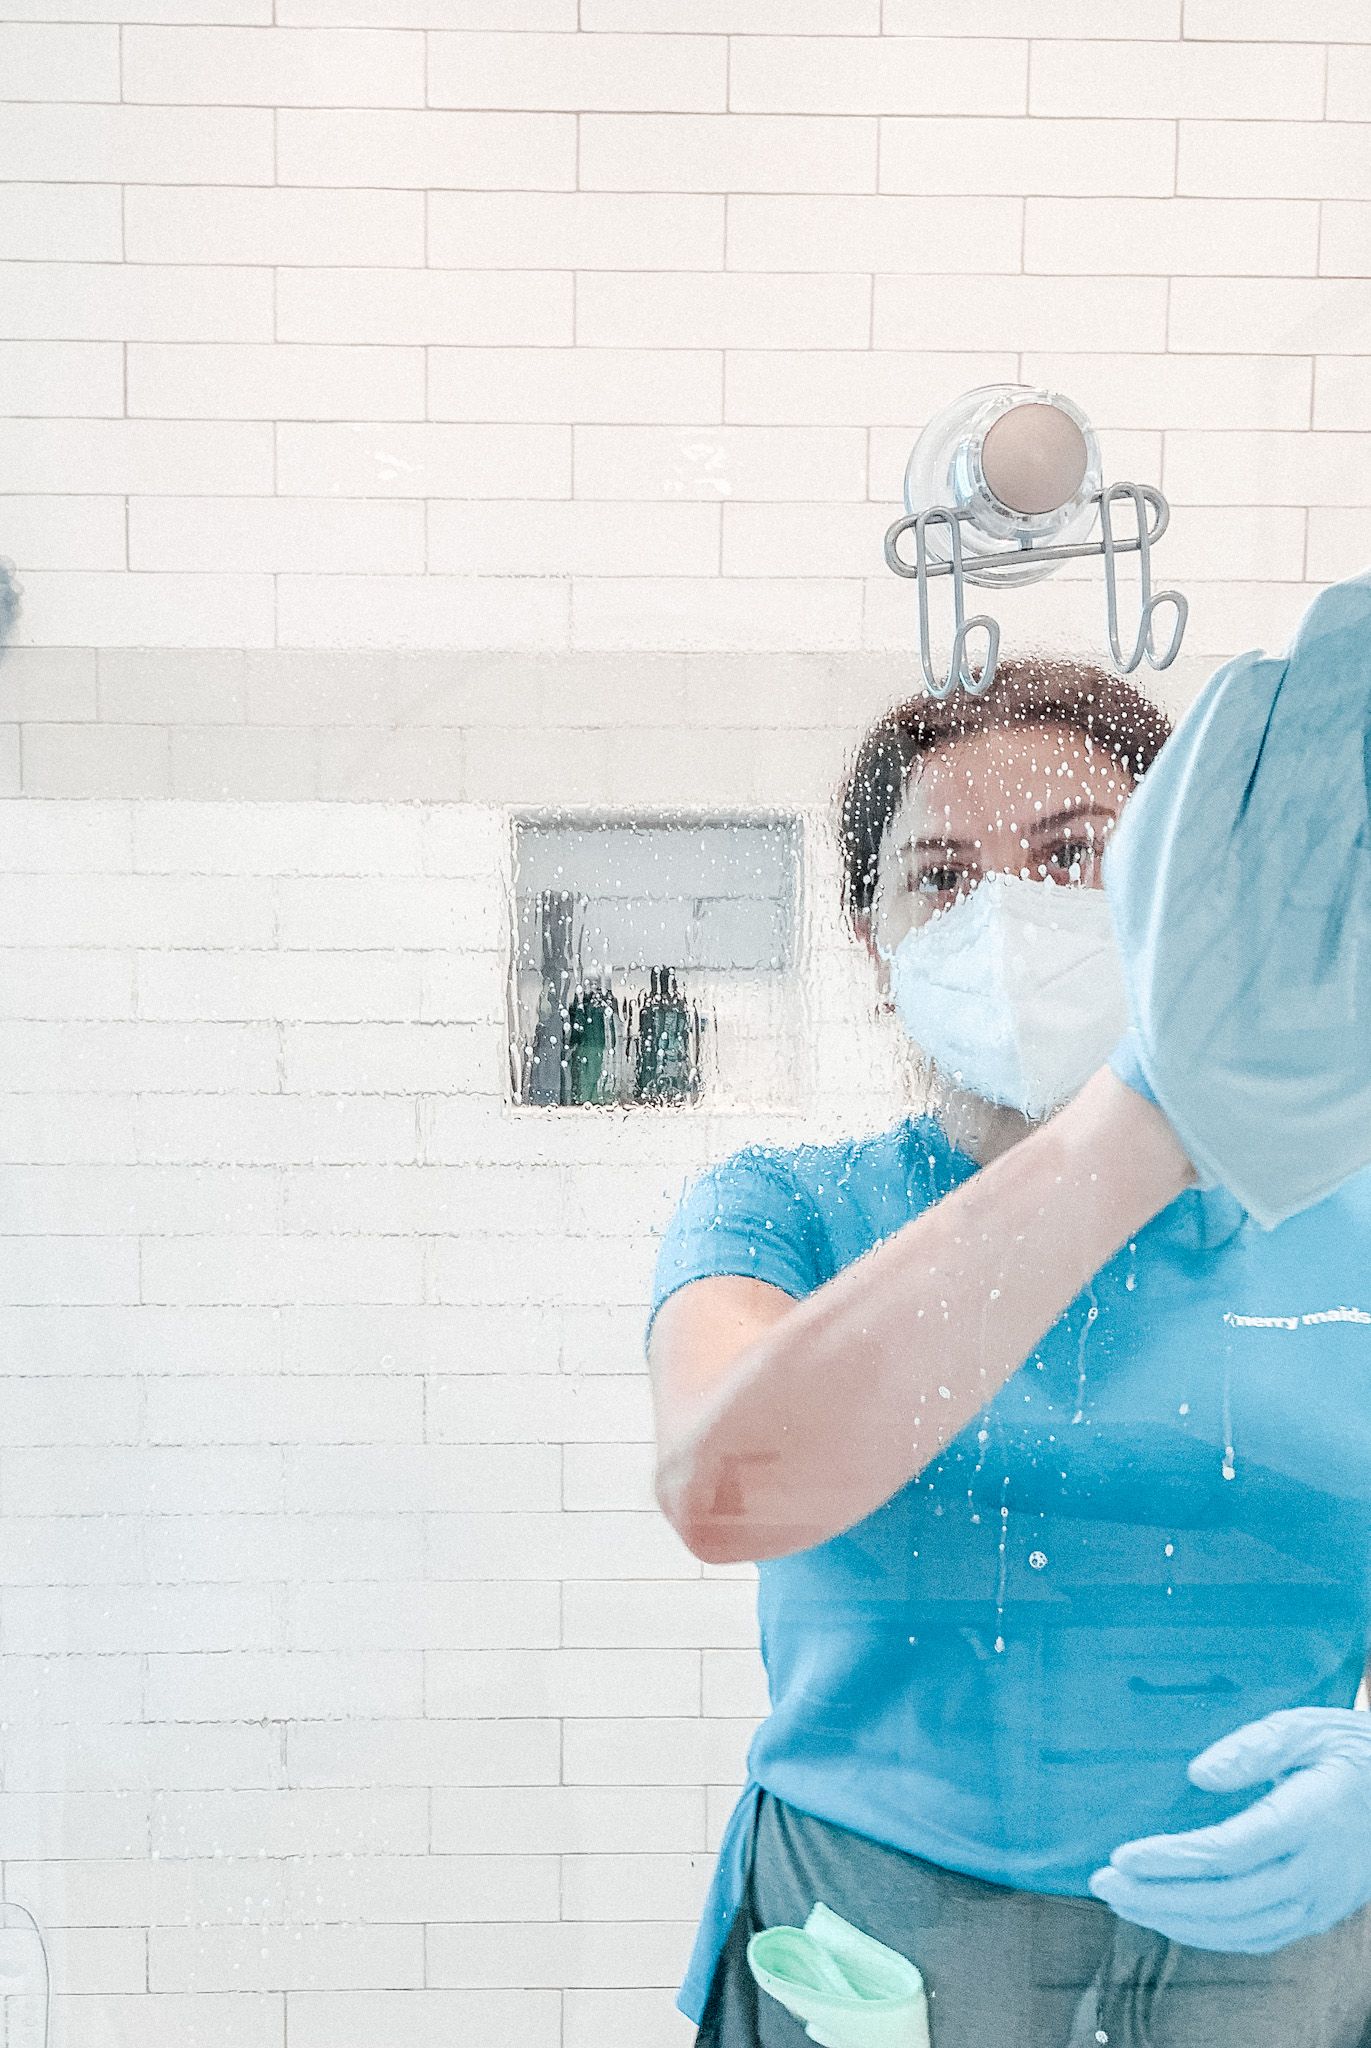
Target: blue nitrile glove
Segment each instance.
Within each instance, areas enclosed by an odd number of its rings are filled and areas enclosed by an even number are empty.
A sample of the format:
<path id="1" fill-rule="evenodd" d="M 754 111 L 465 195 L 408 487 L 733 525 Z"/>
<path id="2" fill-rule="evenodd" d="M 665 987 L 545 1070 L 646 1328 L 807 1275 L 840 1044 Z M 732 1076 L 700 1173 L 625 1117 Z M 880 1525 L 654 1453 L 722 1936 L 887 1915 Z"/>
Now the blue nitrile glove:
<path id="1" fill-rule="evenodd" d="M 1223 1185 L 1267 1229 L 1321 1199 L 1371 1162 L 1371 574 L 1323 591 L 1308 609 L 1285 656 L 1240 655 L 1212 677 L 1140 783 L 1105 851 L 1103 870 L 1146 1080 L 1202 1180 Z"/>
<path id="2" fill-rule="evenodd" d="M 1303 1708 L 1276 1712 L 1238 1729 L 1191 1759 L 1188 1775 L 1207 1791 L 1234 1791 L 1276 1780 L 1273 1789 L 1237 1815 L 1207 1829 L 1135 1839 L 1114 1851 L 1109 1865 L 1091 1875 L 1090 1890 L 1123 1918 L 1189 1946 L 1229 1953 L 1268 1953 L 1298 1938 L 1326 1931 L 1371 1900 L 1371 1714 L 1355 1709 Z"/>

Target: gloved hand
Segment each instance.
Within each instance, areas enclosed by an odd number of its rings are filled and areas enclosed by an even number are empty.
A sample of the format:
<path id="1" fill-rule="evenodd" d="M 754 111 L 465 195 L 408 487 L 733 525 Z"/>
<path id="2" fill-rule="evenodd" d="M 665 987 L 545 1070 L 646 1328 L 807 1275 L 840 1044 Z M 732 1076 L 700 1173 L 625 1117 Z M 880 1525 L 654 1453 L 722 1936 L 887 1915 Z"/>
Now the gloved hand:
<path id="1" fill-rule="evenodd" d="M 1214 1791 L 1235 1791 L 1276 1779 L 1273 1789 L 1238 1814 L 1212 1827 L 1127 1841 L 1090 1877 L 1090 1890 L 1123 1918 L 1189 1946 L 1228 1953 L 1267 1953 L 1303 1936 L 1324 1932 L 1371 1900 L 1371 1713 L 1348 1709 L 1301 1708 L 1276 1712 L 1238 1729 L 1191 1759 L 1188 1775 L 1197 1786 Z"/>
<path id="2" fill-rule="evenodd" d="M 1371 574 L 1325 589 L 1308 609 L 1285 656 L 1240 655 L 1213 675 L 1139 784 L 1105 850 L 1102 870 L 1123 962 L 1130 1014 L 1149 1085 L 1204 1184 L 1222 1184 L 1266 1229 L 1325 1197 L 1371 1162 Z"/>

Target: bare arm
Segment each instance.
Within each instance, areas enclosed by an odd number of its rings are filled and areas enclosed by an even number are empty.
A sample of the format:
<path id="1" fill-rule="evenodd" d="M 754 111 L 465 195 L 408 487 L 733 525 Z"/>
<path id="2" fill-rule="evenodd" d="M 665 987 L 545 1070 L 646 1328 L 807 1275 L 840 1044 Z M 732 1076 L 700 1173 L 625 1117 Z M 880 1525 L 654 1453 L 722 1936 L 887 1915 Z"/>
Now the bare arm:
<path id="1" fill-rule="evenodd" d="M 800 1302 L 755 1279 L 707 1278 L 678 1289 L 657 1314 L 649 1356 L 657 1421 L 656 1498 L 693 1553 L 712 1563 L 767 1558 L 806 1548 L 854 1525 L 928 1465 L 984 1406 L 1107 1259 L 1194 1180 L 1193 1170 L 1161 1113 L 1104 1069 L 1052 1120 Z"/>

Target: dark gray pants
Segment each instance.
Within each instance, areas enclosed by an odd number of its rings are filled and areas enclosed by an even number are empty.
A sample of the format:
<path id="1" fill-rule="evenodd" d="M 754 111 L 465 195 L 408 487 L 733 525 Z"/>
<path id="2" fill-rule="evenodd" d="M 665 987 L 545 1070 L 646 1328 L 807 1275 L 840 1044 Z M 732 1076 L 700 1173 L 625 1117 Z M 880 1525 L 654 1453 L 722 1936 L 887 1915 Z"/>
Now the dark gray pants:
<path id="1" fill-rule="evenodd" d="M 929 1994 L 933 2048 L 1178 2048 L 1371 2048 L 1371 1907 L 1325 1934 L 1304 1939 L 1266 1956 L 1223 1955 L 1183 1946 L 1119 1919 L 1101 1901 L 1012 1890 L 949 1871 L 803 1813 L 763 1790 L 748 1888 L 716 1968 L 696 2048 L 812 2048 L 801 2023 L 754 1984 L 745 1958 L 746 1939 L 761 1926 L 801 1925 L 817 1899 L 919 1965 Z"/>

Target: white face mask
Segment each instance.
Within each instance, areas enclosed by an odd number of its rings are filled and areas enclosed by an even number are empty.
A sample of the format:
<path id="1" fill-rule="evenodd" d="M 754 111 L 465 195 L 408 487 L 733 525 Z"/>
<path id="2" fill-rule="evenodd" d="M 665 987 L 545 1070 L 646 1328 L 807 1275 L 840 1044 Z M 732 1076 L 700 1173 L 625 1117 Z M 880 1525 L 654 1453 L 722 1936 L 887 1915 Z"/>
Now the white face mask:
<path id="1" fill-rule="evenodd" d="M 1042 1119 L 1067 1101 L 1106 1059 L 1127 1027 L 1126 998 L 1108 904 L 1103 890 L 1027 879 L 995 872 L 946 910 L 906 934 L 889 958 L 894 1006 L 908 1035 L 947 1079 L 982 1098 Z"/>

